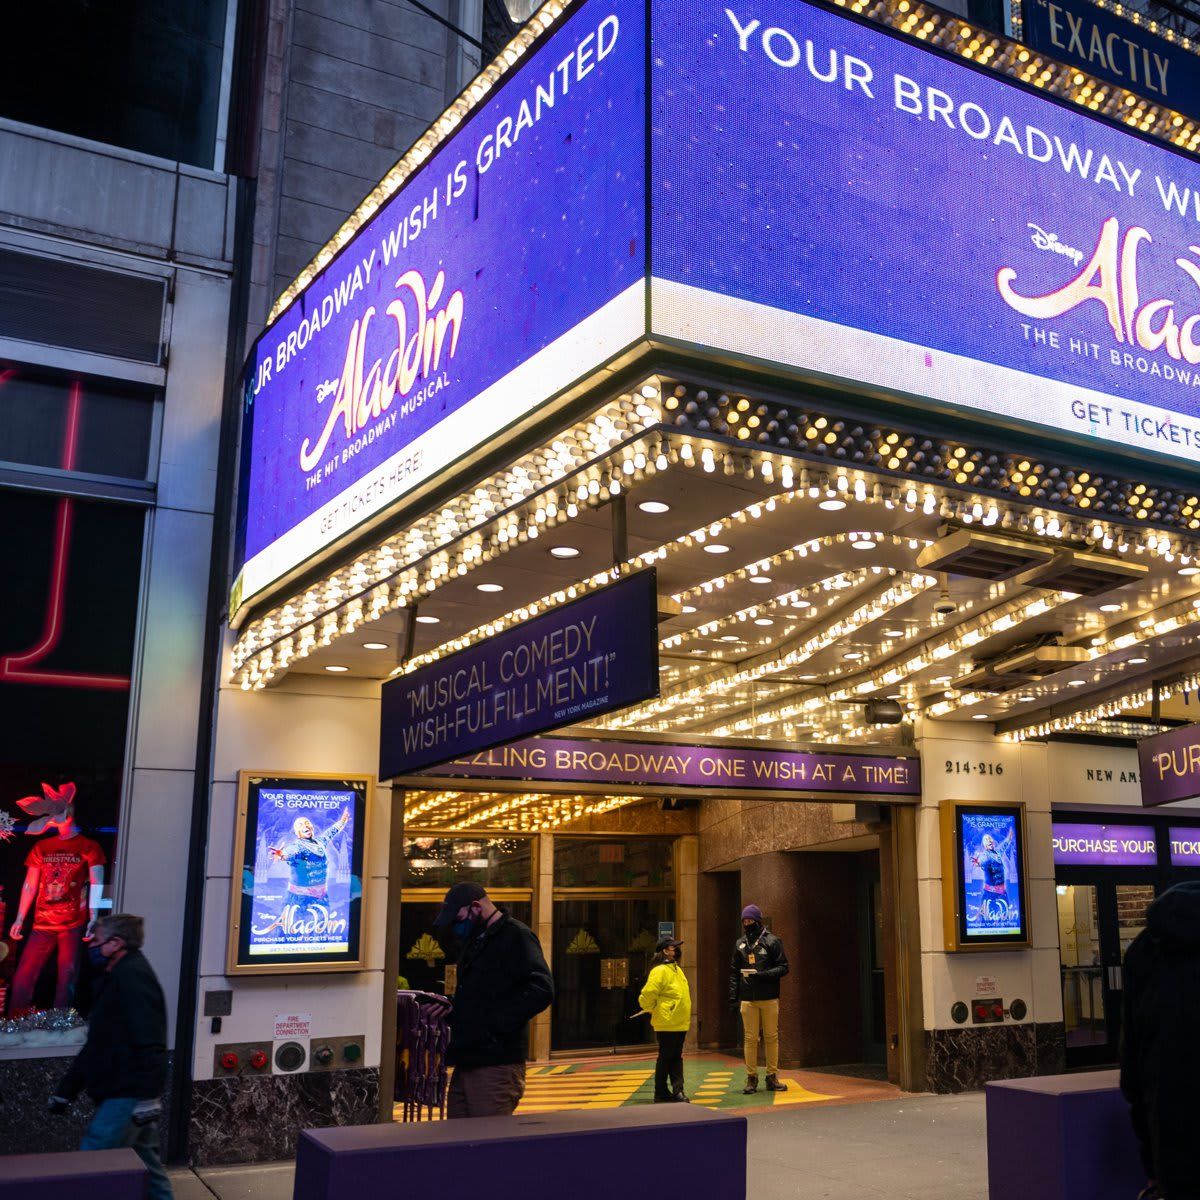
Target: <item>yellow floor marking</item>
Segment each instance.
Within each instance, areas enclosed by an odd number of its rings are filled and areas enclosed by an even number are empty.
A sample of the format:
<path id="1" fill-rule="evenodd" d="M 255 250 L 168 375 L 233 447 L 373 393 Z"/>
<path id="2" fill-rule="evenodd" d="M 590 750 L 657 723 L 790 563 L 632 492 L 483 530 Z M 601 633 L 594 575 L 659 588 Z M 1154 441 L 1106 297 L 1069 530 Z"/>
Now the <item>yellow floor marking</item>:
<path id="1" fill-rule="evenodd" d="M 776 1106 L 807 1103 L 836 1099 L 841 1097 L 813 1092 L 806 1089 L 794 1080 L 788 1080 L 787 1085 L 787 1090 L 783 1092 L 777 1092 L 773 1094 L 773 1104 Z"/>

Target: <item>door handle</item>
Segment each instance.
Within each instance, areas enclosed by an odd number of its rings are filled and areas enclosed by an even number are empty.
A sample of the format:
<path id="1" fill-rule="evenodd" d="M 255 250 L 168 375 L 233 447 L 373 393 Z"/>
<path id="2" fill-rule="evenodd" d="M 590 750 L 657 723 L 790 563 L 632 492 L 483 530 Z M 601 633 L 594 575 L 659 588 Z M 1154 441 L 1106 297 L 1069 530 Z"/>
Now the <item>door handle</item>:
<path id="1" fill-rule="evenodd" d="M 1123 990 L 1123 972 L 1121 966 L 1112 966 L 1108 968 L 1108 986 L 1111 991 L 1119 991 Z"/>

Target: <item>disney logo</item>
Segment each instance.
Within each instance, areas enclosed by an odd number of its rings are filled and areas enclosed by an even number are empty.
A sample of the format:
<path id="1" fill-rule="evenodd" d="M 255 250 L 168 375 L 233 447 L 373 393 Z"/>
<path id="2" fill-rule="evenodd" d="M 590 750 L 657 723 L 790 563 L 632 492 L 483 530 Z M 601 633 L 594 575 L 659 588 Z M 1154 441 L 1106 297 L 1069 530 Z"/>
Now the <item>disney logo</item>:
<path id="1" fill-rule="evenodd" d="M 1200 317 L 1195 292 L 1200 289 L 1200 265 L 1181 255 L 1173 260 L 1185 278 L 1187 301 L 1169 296 L 1146 296 L 1140 271 L 1139 250 L 1153 242 L 1150 232 L 1139 226 L 1130 226 L 1123 234 L 1117 217 L 1109 217 L 1102 224 L 1094 252 L 1075 277 L 1060 287 L 1039 295 L 1024 295 L 1015 291 L 1016 269 L 1006 266 L 997 271 L 996 284 L 1002 299 L 1018 313 L 1036 320 L 1050 321 L 1085 305 L 1098 305 L 1105 314 L 1114 340 L 1150 352 L 1164 351 L 1172 359 L 1200 366 Z M 1200 259 L 1200 246 L 1188 246 L 1188 252 Z"/>
<path id="2" fill-rule="evenodd" d="M 1027 228 L 1033 231 L 1031 238 L 1034 245 L 1039 249 L 1064 256 L 1070 259 L 1074 265 L 1078 267 L 1084 256 L 1082 251 L 1066 245 L 1060 241 L 1057 234 L 1046 231 L 1034 223 L 1028 223 Z"/>
<path id="3" fill-rule="evenodd" d="M 339 384 L 339 380 L 328 380 L 317 385 L 315 398 L 318 404 L 322 403 L 331 395 L 335 394 L 338 390 Z"/>

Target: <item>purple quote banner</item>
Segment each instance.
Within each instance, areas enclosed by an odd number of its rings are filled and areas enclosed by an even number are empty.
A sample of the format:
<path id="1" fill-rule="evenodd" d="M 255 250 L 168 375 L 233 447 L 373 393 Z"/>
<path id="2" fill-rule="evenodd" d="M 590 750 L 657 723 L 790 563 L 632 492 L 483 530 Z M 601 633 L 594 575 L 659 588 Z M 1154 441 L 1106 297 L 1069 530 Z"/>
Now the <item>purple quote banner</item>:
<path id="1" fill-rule="evenodd" d="M 919 759 L 729 747 L 561 738 L 534 738 L 462 758 L 436 769 L 431 775 L 610 785 L 617 787 L 658 786 L 736 790 L 848 793 L 888 796 L 920 796 Z"/>
<path id="2" fill-rule="evenodd" d="M 1143 806 L 1152 807 L 1200 797 L 1200 725 L 1191 724 L 1139 741 L 1138 748 Z"/>
<path id="3" fill-rule="evenodd" d="M 658 694 L 657 584 L 655 572 L 647 569 L 383 684 L 381 703 L 380 778 L 404 775 L 636 703 Z"/>
<path id="4" fill-rule="evenodd" d="M 1055 822 L 1052 827 L 1054 862 L 1056 866 L 1157 866 L 1157 845 L 1154 828 L 1149 826 L 1066 823 Z"/>

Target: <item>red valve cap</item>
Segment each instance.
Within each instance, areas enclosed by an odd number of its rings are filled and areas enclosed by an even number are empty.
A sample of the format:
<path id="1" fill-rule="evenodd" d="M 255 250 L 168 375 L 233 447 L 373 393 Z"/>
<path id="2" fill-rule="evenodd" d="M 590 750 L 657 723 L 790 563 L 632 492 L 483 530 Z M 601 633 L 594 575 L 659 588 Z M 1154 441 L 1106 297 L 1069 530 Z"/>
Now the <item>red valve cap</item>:
<path id="1" fill-rule="evenodd" d="M 227 1052 L 221 1055 L 220 1063 L 223 1069 L 231 1071 L 236 1070 L 239 1064 L 239 1059 L 237 1054 L 232 1052 Z"/>

